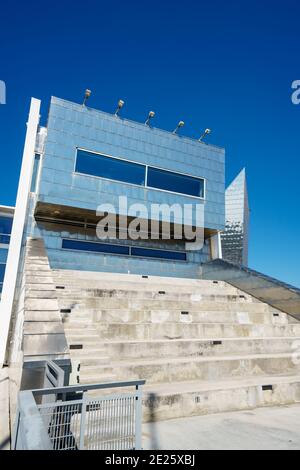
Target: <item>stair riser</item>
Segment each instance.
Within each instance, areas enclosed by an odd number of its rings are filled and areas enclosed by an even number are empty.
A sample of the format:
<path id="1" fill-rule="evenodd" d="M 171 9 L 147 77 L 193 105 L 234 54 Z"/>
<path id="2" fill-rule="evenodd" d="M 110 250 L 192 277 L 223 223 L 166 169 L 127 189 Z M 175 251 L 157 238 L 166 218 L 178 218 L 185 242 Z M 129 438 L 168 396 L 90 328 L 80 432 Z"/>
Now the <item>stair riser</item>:
<path id="1" fill-rule="evenodd" d="M 89 367 L 96 367 L 102 365 L 107 366 L 105 365 L 109 364 L 109 358 L 107 357 L 100 357 L 92 358 L 94 357 L 88 358 L 87 358 L 76 356 L 76 361 L 77 359 L 80 363 L 82 370 L 87 370 L 84 368 Z"/>
<path id="2" fill-rule="evenodd" d="M 203 285 L 202 283 L 193 285 L 176 284 L 167 284 L 163 282 L 154 284 L 148 281 L 144 283 L 124 282 L 110 282 L 79 280 L 73 281 L 62 279 L 54 279 L 53 282 L 55 287 L 57 286 L 64 287 L 64 289 L 56 289 L 60 292 L 67 291 L 71 292 L 78 291 L 82 289 L 87 290 L 112 291 L 147 292 L 157 292 L 161 290 L 171 293 L 177 293 L 190 294 L 205 293 L 207 290 L 218 293 L 218 291 L 223 290 L 229 293 L 236 294 L 241 294 L 240 290 L 229 285 L 208 283 Z"/>
<path id="3" fill-rule="evenodd" d="M 185 393 L 173 394 L 162 396 L 156 396 L 153 407 L 152 402 L 149 397 L 145 397 L 143 405 L 143 416 L 144 422 L 151 421 L 155 421 L 209 414 L 236 411 L 251 410 L 258 407 L 290 405 L 300 402 L 300 382 L 296 382 L 291 384 L 278 384 L 273 386 L 273 391 L 262 391 L 262 386 L 251 386 L 226 390 L 218 390 L 195 393 Z"/>
<path id="4" fill-rule="evenodd" d="M 208 312 L 212 311 L 215 312 L 219 311 L 224 312 L 240 312 L 263 313 L 270 313 L 270 307 L 266 304 L 255 302 L 203 302 L 185 302 L 163 301 L 132 301 L 113 299 L 83 299 L 79 301 L 66 302 L 60 299 L 59 304 L 59 309 L 70 309 L 72 313 L 76 313 L 76 315 L 87 311 L 116 310 L 129 310 L 133 311 L 156 310 L 175 311 Z"/>
<path id="5" fill-rule="evenodd" d="M 112 298 L 116 299 L 137 300 L 164 300 L 183 301 L 204 300 L 223 301 L 232 300 L 230 301 L 240 300 L 252 302 L 256 300 L 245 294 L 240 295 L 236 292 L 228 289 L 216 290 L 209 289 L 202 292 L 186 293 L 187 292 L 180 293 L 176 291 L 172 293 L 164 290 L 161 287 L 158 292 L 152 291 L 122 291 L 112 290 L 114 291 L 95 289 L 84 289 L 80 288 L 71 290 L 65 289 L 58 293 L 59 297 L 63 299 L 71 299 L 91 298 L 108 299 Z"/>
<path id="6" fill-rule="evenodd" d="M 259 376 L 280 374 L 283 370 L 287 374 L 296 374 L 300 372 L 300 364 L 295 364 L 291 358 L 263 358 L 265 359 L 256 358 L 254 359 L 243 359 L 223 360 L 203 362 L 174 362 L 165 364 L 137 365 L 118 367 L 117 365 L 113 368 L 107 367 L 95 369 L 95 374 L 98 372 L 104 375 L 113 373 L 117 376 L 119 380 L 127 380 L 129 376 L 132 380 L 139 379 L 144 379 L 151 384 L 169 382 L 180 382 L 196 380 L 214 380 L 239 377 Z M 85 371 L 83 370 L 82 376 L 85 376 Z"/>
<path id="7" fill-rule="evenodd" d="M 69 336 L 67 335 L 68 344 L 71 345 L 83 345 L 83 347 L 89 347 L 93 348 L 93 349 L 97 347 L 102 346 L 102 343 L 100 339 L 96 337 L 90 337 L 78 336 L 80 337 L 73 336 Z"/>
<path id="8" fill-rule="evenodd" d="M 123 324 L 122 325 L 116 324 L 99 325 L 97 329 L 102 340 L 116 339 L 120 340 L 140 340 L 163 339 L 167 340 L 176 339 L 232 338 L 236 338 L 241 337 L 246 338 L 285 337 L 300 337 L 300 325 L 270 326 L 272 325 L 235 325 L 211 324 L 163 323 L 158 324 L 141 324 L 137 325 Z"/>
<path id="9" fill-rule="evenodd" d="M 132 275 L 112 273 L 104 273 L 76 271 L 63 270 L 63 271 L 52 270 L 53 276 L 56 282 L 59 280 L 62 284 L 60 285 L 82 285 L 85 283 L 89 286 L 93 285 L 102 286 L 106 282 L 110 288 L 114 285 L 134 286 L 135 287 L 140 286 L 144 288 L 160 285 L 185 287 L 186 288 L 197 288 L 214 286 L 218 285 L 220 287 L 229 287 L 224 281 L 201 280 L 189 278 L 165 277 L 150 276 L 146 279 L 139 275 Z"/>
<path id="10" fill-rule="evenodd" d="M 79 361 L 92 358 L 94 359 L 99 358 L 101 361 L 103 357 L 106 357 L 107 353 L 105 349 L 96 350 L 91 347 L 87 346 L 82 349 L 74 350 L 71 351 L 71 355 Z"/>
<path id="11" fill-rule="evenodd" d="M 222 344 L 213 344 L 213 341 L 206 341 L 192 342 L 194 341 L 176 342 L 168 341 L 164 342 L 124 343 L 106 343 L 105 348 L 106 354 L 110 357 L 115 358 L 119 357 L 123 359 L 145 358 L 154 359 L 158 357 L 162 358 L 189 357 L 208 357 L 237 354 L 269 354 L 290 353 L 295 350 L 295 340 L 278 340 L 268 341 L 259 340 L 231 341 L 223 341 Z"/>
<path id="12" fill-rule="evenodd" d="M 168 310 L 147 310 L 141 311 L 119 310 L 114 309 L 94 311 L 92 315 L 93 322 L 98 323 L 155 323 L 173 322 L 188 323 L 226 323 L 249 324 L 263 324 L 280 325 L 289 324 L 286 315 L 275 316 L 271 313 L 264 313 L 244 312 L 241 307 L 241 312 L 225 312 L 219 311 L 213 312 L 186 311 L 176 310 L 172 311 Z M 73 317 L 71 313 L 68 321 L 72 321 Z"/>

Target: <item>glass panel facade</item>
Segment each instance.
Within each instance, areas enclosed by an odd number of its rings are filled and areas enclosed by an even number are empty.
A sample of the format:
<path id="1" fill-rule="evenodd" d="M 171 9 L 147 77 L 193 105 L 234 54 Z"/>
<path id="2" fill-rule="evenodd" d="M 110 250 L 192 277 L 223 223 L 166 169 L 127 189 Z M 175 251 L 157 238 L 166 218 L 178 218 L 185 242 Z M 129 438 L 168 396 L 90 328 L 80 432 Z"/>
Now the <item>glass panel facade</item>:
<path id="1" fill-rule="evenodd" d="M 204 198 L 204 181 L 205 180 L 172 172 L 151 167 L 149 167 L 148 170 L 147 182 L 147 186 L 150 187 L 164 190 L 178 193 L 187 195 Z"/>
<path id="2" fill-rule="evenodd" d="M 0 244 L 9 244 L 10 242 L 10 235 L 4 235 L 0 234 Z"/>
<path id="3" fill-rule="evenodd" d="M 2 283 L 4 278 L 5 268 L 5 264 L 0 264 L 0 283 Z"/>
<path id="4" fill-rule="evenodd" d="M 144 249 L 145 248 L 132 247 L 131 250 L 131 255 L 134 256 L 144 257 L 159 258 L 164 259 L 175 260 L 186 261 L 186 253 L 182 252 L 176 252 L 163 250 L 149 249 L 148 248 Z"/>
<path id="5" fill-rule="evenodd" d="M 221 234 L 222 242 L 223 258 L 235 264 L 247 266 L 248 264 L 248 248 L 249 226 L 249 207 L 247 186 L 245 169 L 237 176 L 227 189 L 225 194 L 226 222 L 225 231 Z"/>
<path id="6" fill-rule="evenodd" d="M 36 192 L 37 180 L 38 173 L 39 169 L 40 161 L 40 156 L 39 154 L 35 154 L 35 157 L 33 170 L 31 186 L 31 192 Z"/>
<path id="7" fill-rule="evenodd" d="M 62 248 L 83 251 L 88 251 L 95 252 L 112 254 L 129 255 L 129 247 L 118 245 L 107 244 L 95 242 L 84 242 L 73 240 L 68 240 L 64 239 L 62 244 Z"/>
<path id="8" fill-rule="evenodd" d="M 5 269 L 5 264 L 0 264 L 0 294 L 2 291 L 3 284 Z"/>
<path id="9" fill-rule="evenodd" d="M 150 258 L 158 258 L 162 259 L 171 260 L 186 261 L 186 252 L 181 252 L 146 248 L 132 247 L 121 245 L 115 245 L 106 243 L 94 242 L 89 242 L 79 241 L 75 240 L 63 239 L 62 248 L 67 249 L 81 251 L 88 251 L 102 253 L 112 254 L 127 255 Z"/>
<path id="10" fill-rule="evenodd" d="M 123 160 L 107 157 L 103 155 L 93 153 L 81 150 L 77 150 L 76 166 L 75 171 L 83 174 L 96 176 L 110 179 L 129 183 L 144 186 L 145 184 L 145 178 L 146 170 L 145 166 Z"/>
<path id="11" fill-rule="evenodd" d="M 8 251 L 8 247 L 7 249 L 5 248 L 0 248 L 0 264 L 5 263 L 6 263 L 7 259 Z"/>
<path id="12" fill-rule="evenodd" d="M 0 233 L 1 235 L 5 234 L 10 235 L 11 233 L 13 218 L 11 217 L 4 216 L 0 216 Z"/>
<path id="13" fill-rule="evenodd" d="M 87 175 L 101 177 L 113 180 L 166 191 L 177 193 L 184 195 L 205 198 L 205 180 L 202 178 L 198 178 L 153 167 L 148 167 L 146 172 L 146 165 L 139 164 L 82 150 L 78 149 L 75 170 L 76 172 Z"/>
<path id="14" fill-rule="evenodd" d="M 9 216 L 4 215 L 0 215 L 0 245 L 7 245 L 7 247 L 1 246 L 0 251 L 0 294 L 2 293 L 3 283 L 6 264 L 8 250 L 8 246 L 10 242 L 10 236 L 13 222 L 13 218 Z"/>

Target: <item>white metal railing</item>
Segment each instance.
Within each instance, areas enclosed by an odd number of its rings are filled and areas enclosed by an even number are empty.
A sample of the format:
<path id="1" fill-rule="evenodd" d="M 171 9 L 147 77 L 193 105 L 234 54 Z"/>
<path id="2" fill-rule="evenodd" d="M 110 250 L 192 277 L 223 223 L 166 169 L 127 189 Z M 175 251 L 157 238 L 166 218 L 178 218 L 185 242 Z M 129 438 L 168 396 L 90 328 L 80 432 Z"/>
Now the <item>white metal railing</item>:
<path id="1" fill-rule="evenodd" d="M 36 450 L 140 450 L 142 445 L 142 387 L 146 382 L 144 380 L 134 381 L 61 387 L 19 392 L 19 403 L 12 449 Z M 110 393 L 121 388 L 127 391 L 120 393 Z M 51 398 L 51 402 L 43 401 L 45 397 Z M 132 387 L 136 390 L 130 392 L 126 390 Z M 99 396 L 94 396 L 95 391 L 99 391 Z M 93 390 L 93 396 L 89 395 Z"/>

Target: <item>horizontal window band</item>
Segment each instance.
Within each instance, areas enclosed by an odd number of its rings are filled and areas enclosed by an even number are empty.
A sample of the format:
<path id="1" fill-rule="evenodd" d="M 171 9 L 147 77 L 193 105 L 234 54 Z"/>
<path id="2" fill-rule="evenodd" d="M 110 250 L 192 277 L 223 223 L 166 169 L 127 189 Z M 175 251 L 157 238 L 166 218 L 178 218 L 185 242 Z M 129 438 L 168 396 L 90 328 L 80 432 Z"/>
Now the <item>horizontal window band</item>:
<path id="1" fill-rule="evenodd" d="M 122 245 L 115 245 L 106 243 L 82 241 L 73 240 L 67 239 L 63 239 L 62 244 L 62 248 L 70 250 L 90 252 L 106 254 L 123 255 L 135 257 L 150 258 L 162 259 L 174 261 L 186 261 L 187 257 L 185 252 L 157 249 L 126 246 Z"/>
<path id="2" fill-rule="evenodd" d="M 85 242 L 74 240 L 63 239 L 62 248 L 75 250 L 82 251 L 86 251 L 111 254 L 129 255 L 129 247 L 124 246 L 120 245 L 116 245 L 94 242 Z"/>
<path id="3" fill-rule="evenodd" d="M 77 149 L 75 168 L 76 173 L 89 176 L 93 176 L 124 183 L 136 185 L 149 189 L 154 189 L 181 195 L 205 199 L 205 179 L 200 177 L 196 177 L 182 173 L 130 161 L 115 157 L 87 151 L 81 149 Z"/>
<path id="4" fill-rule="evenodd" d="M 147 248 L 132 247 L 131 250 L 131 255 L 134 256 L 144 257 L 157 258 L 165 259 L 174 260 L 186 261 L 186 253 L 184 252 L 176 252 L 165 250 L 159 250 Z"/>

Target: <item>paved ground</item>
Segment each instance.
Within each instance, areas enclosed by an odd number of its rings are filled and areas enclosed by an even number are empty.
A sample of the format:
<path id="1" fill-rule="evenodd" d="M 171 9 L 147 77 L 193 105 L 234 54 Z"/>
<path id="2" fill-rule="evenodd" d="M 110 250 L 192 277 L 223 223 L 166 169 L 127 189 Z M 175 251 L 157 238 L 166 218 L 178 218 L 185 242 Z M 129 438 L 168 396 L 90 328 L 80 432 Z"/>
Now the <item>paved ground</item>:
<path id="1" fill-rule="evenodd" d="M 300 405 L 282 407 L 262 408 L 251 411 L 227 413 L 196 417 L 179 419 L 143 425 L 143 449 L 174 450 L 178 449 L 185 450 L 193 449 L 214 450 L 300 450 Z"/>

